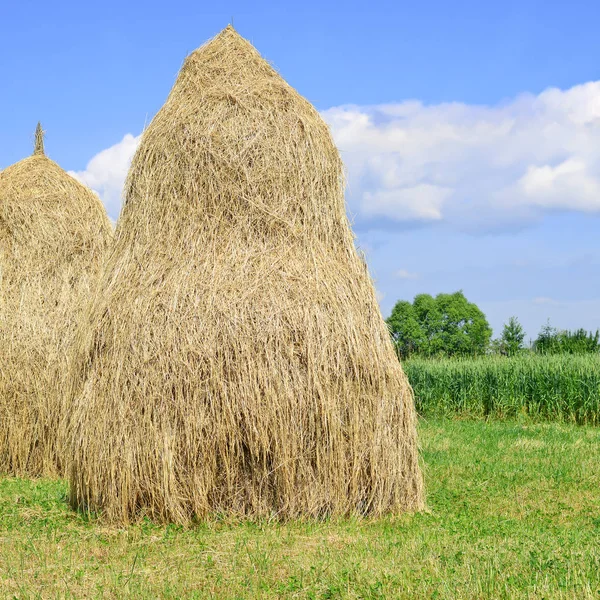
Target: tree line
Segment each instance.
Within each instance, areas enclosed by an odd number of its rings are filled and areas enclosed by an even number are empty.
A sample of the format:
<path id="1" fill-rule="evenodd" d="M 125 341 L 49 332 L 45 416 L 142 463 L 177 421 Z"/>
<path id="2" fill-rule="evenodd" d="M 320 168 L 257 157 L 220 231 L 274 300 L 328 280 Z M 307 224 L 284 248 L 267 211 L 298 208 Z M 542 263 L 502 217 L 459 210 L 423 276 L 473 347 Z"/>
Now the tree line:
<path id="1" fill-rule="evenodd" d="M 398 356 L 404 359 L 414 356 L 427 357 L 449 356 L 476 356 L 491 354 L 511 356 L 527 351 L 542 354 L 575 354 L 596 353 L 600 351 L 600 331 L 591 332 L 581 329 L 572 331 L 555 329 L 549 321 L 542 327 L 536 339 L 527 346 L 525 342 L 525 331 L 516 317 L 512 316 L 504 326 L 500 337 L 492 340 L 492 330 L 484 314 L 476 304 L 469 302 L 461 290 L 451 294 L 439 294 L 434 297 L 428 294 L 418 294 L 412 302 L 401 300 L 396 303 L 387 322 Z"/>

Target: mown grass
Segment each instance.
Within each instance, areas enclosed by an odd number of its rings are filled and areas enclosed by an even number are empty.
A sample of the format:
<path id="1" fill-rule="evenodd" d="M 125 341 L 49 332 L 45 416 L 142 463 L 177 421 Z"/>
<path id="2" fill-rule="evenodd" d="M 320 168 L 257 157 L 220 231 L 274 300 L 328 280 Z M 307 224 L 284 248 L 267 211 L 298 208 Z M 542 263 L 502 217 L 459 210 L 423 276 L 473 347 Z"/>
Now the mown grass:
<path id="1" fill-rule="evenodd" d="M 124 529 L 109 528 L 70 511 L 65 500 L 67 488 L 63 481 L 0 479 L 0 597 L 25 598 L 434 598 L 600 598 L 600 429 L 558 424 L 525 424 L 478 421 L 421 421 L 420 432 L 427 484 L 429 512 L 395 519 L 317 523 L 263 524 L 210 523 L 189 530 L 145 523 Z"/>
<path id="2" fill-rule="evenodd" d="M 414 389 L 417 408 L 420 414 L 431 416 L 449 416 L 492 417 L 496 419 L 512 419 L 524 416 L 538 420 L 550 420 L 583 424 L 600 424 L 600 355 L 565 355 L 543 356 L 527 353 L 512 358 L 500 357 L 484 357 L 477 359 L 413 359 L 402 363 Z"/>

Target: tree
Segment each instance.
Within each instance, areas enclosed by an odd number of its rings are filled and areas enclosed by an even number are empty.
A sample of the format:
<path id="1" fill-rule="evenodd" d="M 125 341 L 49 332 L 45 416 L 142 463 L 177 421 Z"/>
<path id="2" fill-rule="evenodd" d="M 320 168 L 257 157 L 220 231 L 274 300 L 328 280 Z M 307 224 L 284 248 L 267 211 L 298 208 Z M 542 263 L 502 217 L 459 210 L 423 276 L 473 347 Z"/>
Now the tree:
<path id="1" fill-rule="evenodd" d="M 412 304 L 406 301 L 399 301 L 394 308 L 390 317 L 387 321 L 400 356 L 404 357 L 416 354 L 427 356 L 445 355 L 450 356 L 484 354 L 488 348 L 492 331 L 482 311 L 473 303 L 469 303 L 461 290 L 452 294 L 439 294 L 434 298 L 428 294 L 417 295 Z"/>
<path id="2" fill-rule="evenodd" d="M 442 349 L 442 345 L 438 335 L 442 327 L 442 318 L 437 301 L 430 294 L 419 294 L 414 299 L 413 304 L 415 317 L 421 328 L 423 333 L 423 341 L 420 345 L 420 353 L 429 356 L 439 353 Z"/>
<path id="3" fill-rule="evenodd" d="M 512 316 L 504 326 L 500 342 L 500 352 L 509 356 L 513 356 L 520 352 L 524 347 L 523 343 L 525 337 L 525 333 L 523 328 L 516 317 Z"/>
<path id="4" fill-rule="evenodd" d="M 559 335 L 560 349 L 562 353 L 576 354 L 597 353 L 600 349 L 600 330 L 593 333 L 581 328 L 575 331 L 561 331 Z"/>
<path id="5" fill-rule="evenodd" d="M 541 354 L 575 354 L 596 353 L 600 351 L 600 331 L 592 332 L 588 332 L 581 328 L 575 331 L 563 330 L 560 331 L 550 325 L 549 320 L 541 329 L 534 343 L 534 350 Z"/>
<path id="6" fill-rule="evenodd" d="M 387 321 L 399 357 L 406 358 L 412 354 L 420 351 L 425 341 L 425 337 L 422 328 L 416 318 L 414 309 L 410 302 L 404 301 L 398 301 L 394 307 L 391 315 Z"/>
<path id="7" fill-rule="evenodd" d="M 437 336 L 439 340 L 436 350 L 448 355 L 471 355 L 484 354 L 489 346 L 492 331 L 482 311 L 473 303 L 468 302 L 462 291 L 451 294 L 439 294 L 436 298 L 436 302 L 441 319 L 441 327 Z"/>
<path id="8" fill-rule="evenodd" d="M 559 333 L 557 329 L 551 326 L 549 318 L 545 325 L 543 325 L 533 345 L 535 352 L 542 354 L 551 354 L 558 353 L 560 349 Z"/>

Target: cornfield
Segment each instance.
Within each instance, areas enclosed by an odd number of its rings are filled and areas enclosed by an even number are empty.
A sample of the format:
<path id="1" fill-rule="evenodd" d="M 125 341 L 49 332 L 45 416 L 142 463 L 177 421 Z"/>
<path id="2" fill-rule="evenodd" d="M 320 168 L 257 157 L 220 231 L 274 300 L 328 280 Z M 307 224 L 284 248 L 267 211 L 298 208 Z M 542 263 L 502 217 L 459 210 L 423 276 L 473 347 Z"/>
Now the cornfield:
<path id="1" fill-rule="evenodd" d="M 513 418 L 524 415 L 539 420 L 548 420 L 598 425 L 600 421 L 600 355 L 564 355 L 544 356 L 524 354 L 514 357 L 485 357 L 474 359 L 412 359 L 403 363 L 405 371 L 414 390 L 418 413 L 425 416 L 449 416 L 458 415 L 474 417 Z"/>

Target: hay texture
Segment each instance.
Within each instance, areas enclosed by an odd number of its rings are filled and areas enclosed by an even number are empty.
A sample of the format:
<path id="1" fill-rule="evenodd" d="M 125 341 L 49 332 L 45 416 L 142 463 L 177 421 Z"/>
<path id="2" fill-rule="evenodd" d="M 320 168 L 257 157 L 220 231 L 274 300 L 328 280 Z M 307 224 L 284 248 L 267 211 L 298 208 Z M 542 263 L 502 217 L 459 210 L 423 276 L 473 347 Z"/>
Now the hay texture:
<path id="1" fill-rule="evenodd" d="M 71 499 L 75 506 L 103 514 L 109 521 L 126 522 L 144 515 L 156 520 L 183 523 L 217 514 L 248 518 L 292 518 L 393 513 L 421 508 L 423 502 L 411 389 L 396 358 L 364 261 L 358 256 L 345 211 L 342 162 L 326 125 L 315 109 L 280 77 L 250 44 L 229 27 L 187 58 L 166 102 L 144 134 L 128 175 L 125 204 L 117 226 L 116 239 L 79 345 L 78 368 L 73 371 L 73 395 Z"/>
<path id="2" fill-rule="evenodd" d="M 44 155 L 43 132 L 38 124 L 34 155 L 0 172 L 0 473 L 24 476 L 53 475 L 59 473 L 61 464 L 57 447 L 57 431 L 64 406 L 64 385 L 69 353 L 84 297 L 89 299 L 93 285 L 97 282 L 101 264 L 112 236 L 112 228 L 99 198 Z"/>

